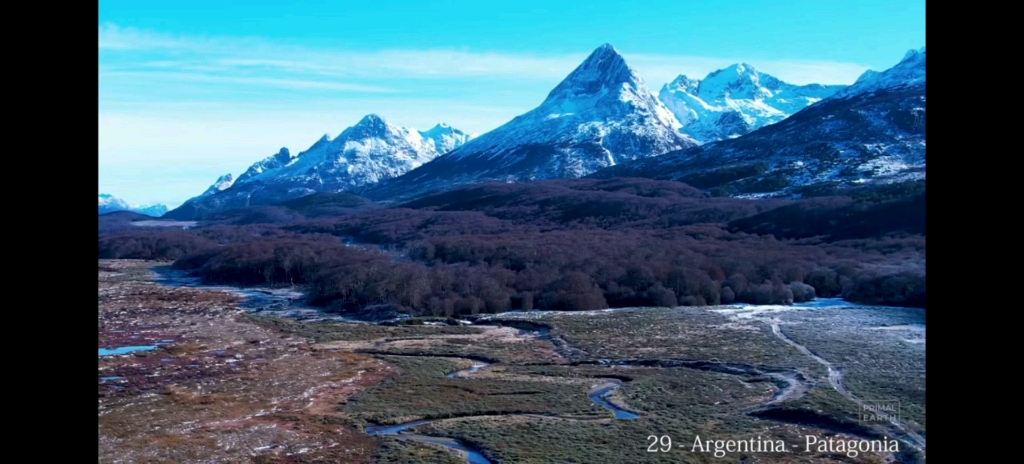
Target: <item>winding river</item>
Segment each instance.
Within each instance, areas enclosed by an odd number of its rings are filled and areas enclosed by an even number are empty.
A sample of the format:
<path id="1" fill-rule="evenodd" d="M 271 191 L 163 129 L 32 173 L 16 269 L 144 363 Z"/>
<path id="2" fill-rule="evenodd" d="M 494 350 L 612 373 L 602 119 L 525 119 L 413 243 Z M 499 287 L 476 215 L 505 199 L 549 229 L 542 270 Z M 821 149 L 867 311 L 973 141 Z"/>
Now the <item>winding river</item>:
<path id="1" fill-rule="evenodd" d="M 321 310 L 303 305 L 304 295 L 294 288 L 278 289 L 246 288 L 202 285 L 196 279 L 187 277 L 182 273 L 166 269 L 157 272 L 160 276 L 157 281 L 165 285 L 229 291 L 243 297 L 242 307 L 252 311 L 308 321 L 339 321 L 365 324 L 369 322 L 325 314 Z M 770 401 L 758 407 L 760 409 L 799 398 L 808 390 L 808 381 L 800 372 L 790 369 L 766 370 L 752 366 L 723 363 L 717 361 L 613 359 L 615 360 L 581 361 L 585 364 L 653 366 L 707 370 L 742 376 L 768 376 L 780 389 Z M 844 387 L 841 369 L 790 339 L 781 331 L 772 313 L 781 310 L 863 306 L 836 299 L 821 299 L 786 307 L 747 305 L 737 305 L 716 311 L 743 319 L 755 319 L 768 324 L 775 336 L 827 368 L 829 385 L 855 403 L 861 402 Z M 373 436 L 391 436 L 420 443 L 444 446 L 461 454 L 472 464 L 492 463 L 480 451 L 457 439 L 416 434 L 412 429 L 421 426 L 450 419 L 420 420 L 394 425 L 369 425 L 364 429 L 367 434 Z M 533 332 L 552 342 L 560 356 L 570 358 L 583 353 L 571 346 L 559 337 L 552 336 L 547 325 L 521 320 L 498 320 L 500 313 L 469 322 L 475 325 L 505 325 L 520 329 L 523 334 Z M 612 412 L 615 420 L 635 420 L 642 416 L 616 405 L 609 397 L 624 385 L 620 379 L 602 378 L 586 393 L 592 402 Z M 901 439 L 923 456 L 925 440 L 897 420 L 893 422 Z M 469 368 L 446 374 L 451 379 L 470 378 L 491 364 L 475 359 L 465 358 L 473 363 Z M 539 414 L 509 414 L 513 415 L 546 418 L 558 418 L 558 416 Z M 113 350 L 101 350 L 100 355 L 122 354 Z M 121 350 L 147 349 L 150 347 L 122 347 Z M 594 312 L 613 311 L 618 309 L 608 309 Z M 579 312 L 579 316 L 593 312 Z"/>
<path id="2" fill-rule="evenodd" d="M 458 440 L 444 437 L 436 437 L 412 433 L 408 430 L 413 428 L 447 419 L 436 420 L 417 420 L 395 425 L 370 425 L 365 428 L 365 432 L 372 436 L 391 436 L 427 444 L 440 445 L 454 450 L 467 457 L 469 464 L 490 464 L 491 462 L 479 451 Z M 588 393 L 588 397 L 596 404 L 614 413 L 615 419 L 624 420 L 639 419 L 639 415 L 618 406 L 608 399 L 611 393 L 622 387 L 623 381 L 616 379 L 600 379 L 601 383 L 591 389 Z M 466 378 L 491 364 L 474 360 L 474 364 L 469 368 L 447 374 L 447 378 Z M 510 414 L 515 415 L 534 417 L 557 417 L 538 414 Z"/>

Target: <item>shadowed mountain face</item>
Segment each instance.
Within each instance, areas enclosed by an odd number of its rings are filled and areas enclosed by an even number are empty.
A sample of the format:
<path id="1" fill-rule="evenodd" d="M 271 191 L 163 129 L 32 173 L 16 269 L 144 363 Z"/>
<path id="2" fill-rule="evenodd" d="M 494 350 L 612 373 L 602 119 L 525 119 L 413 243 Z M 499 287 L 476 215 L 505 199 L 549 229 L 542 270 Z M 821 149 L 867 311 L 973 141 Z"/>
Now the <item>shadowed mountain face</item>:
<path id="1" fill-rule="evenodd" d="M 778 123 L 761 128 L 744 136 L 608 168 L 592 175 L 599 178 L 624 176 L 679 180 L 719 195 L 766 195 L 809 194 L 818 190 L 872 183 L 885 183 L 923 178 L 925 174 L 925 53 L 913 50 L 896 66 L 884 72 L 868 72 L 856 83 Z"/>
<path id="2" fill-rule="evenodd" d="M 540 106 L 440 157 L 404 175 L 364 189 L 361 193 L 373 199 L 399 201 L 437 190 L 484 181 L 517 182 L 542 179 L 582 177 L 604 167 L 698 145 L 694 140 L 676 131 L 681 125 L 664 105 L 652 95 L 641 78 L 609 44 L 598 48 L 575 70 L 553 89 Z"/>
<path id="3" fill-rule="evenodd" d="M 378 116 L 370 114 L 334 139 L 324 136 L 302 153 L 294 156 L 284 147 L 278 153 L 254 164 L 234 181 L 229 176 L 223 176 L 203 194 L 187 201 L 183 205 L 167 214 L 167 218 L 186 220 L 201 218 L 217 212 L 249 206 L 268 205 L 320 192 L 338 192 L 363 186 L 403 174 L 466 142 L 469 136 L 447 125 L 438 125 L 427 131 L 418 131 L 392 126 Z"/>

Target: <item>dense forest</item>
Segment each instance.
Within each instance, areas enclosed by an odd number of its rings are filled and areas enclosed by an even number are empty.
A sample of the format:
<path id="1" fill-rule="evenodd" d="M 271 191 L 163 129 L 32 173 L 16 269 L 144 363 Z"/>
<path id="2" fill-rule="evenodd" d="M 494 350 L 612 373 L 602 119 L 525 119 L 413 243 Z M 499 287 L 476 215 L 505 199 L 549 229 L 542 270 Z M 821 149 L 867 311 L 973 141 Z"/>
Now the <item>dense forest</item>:
<path id="1" fill-rule="evenodd" d="M 387 207 L 347 194 L 318 194 L 277 205 L 226 211 L 187 230 L 131 228 L 126 219 L 100 221 L 99 257 L 174 260 L 176 267 L 192 271 L 208 283 L 251 285 L 305 285 L 312 303 L 345 313 L 450 316 L 517 309 L 584 310 L 631 306 L 695 306 L 734 303 L 789 304 L 819 297 L 841 297 L 854 302 L 925 307 L 924 181 L 840 191 L 797 200 L 716 198 L 680 182 L 617 178 L 557 180 L 515 184 L 494 183 L 472 186 Z"/>

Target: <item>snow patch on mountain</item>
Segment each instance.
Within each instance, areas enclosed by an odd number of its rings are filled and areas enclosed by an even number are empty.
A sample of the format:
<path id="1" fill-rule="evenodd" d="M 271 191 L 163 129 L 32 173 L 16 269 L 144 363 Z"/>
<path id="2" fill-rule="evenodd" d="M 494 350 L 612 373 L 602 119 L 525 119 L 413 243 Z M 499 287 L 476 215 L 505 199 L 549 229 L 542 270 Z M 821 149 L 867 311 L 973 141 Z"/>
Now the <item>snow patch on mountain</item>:
<path id="1" fill-rule="evenodd" d="M 368 185 L 403 174 L 430 161 L 443 153 L 462 146 L 470 139 L 464 132 L 442 123 L 426 131 L 392 126 L 377 114 L 369 114 L 334 138 L 324 135 L 306 150 L 293 156 L 287 148 L 281 148 L 279 152 L 252 165 L 233 182 L 223 177 L 203 194 L 188 201 L 169 215 L 176 219 L 193 219 L 215 211 L 240 207 L 270 204 L 319 192 L 336 192 Z"/>
<path id="2" fill-rule="evenodd" d="M 899 64 L 882 72 L 866 72 L 855 84 L 812 104 L 779 122 L 767 125 L 742 136 L 607 168 L 591 175 L 596 178 L 621 177 L 639 177 L 678 180 L 715 194 L 751 198 L 767 196 L 811 195 L 844 186 L 899 182 L 926 178 L 926 132 L 925 53 L 923 49 L 910 51 Z M 699 96 L 699 92 L 692 92 L 694 80 L 678 79 L 679 86 L 690 95 Z M 731 95 L 751 93 L 729 91 Z"/>
<path id="3" fill-rule="evenodd" d="M 605 164 L 605 159 L 591 160 L 572 144 L 592 144 L 608 151 L 612 158 L 627 159 L 655 155 L 685 146 L 693 146 L 697 143 L 684 136 L 678 136 L 669 131 L 682 126 L 664 105 L 652 96 L 642 79 L 609 43 L 598 48 L 576 69 L 552 90 L 541 105 L 467 144 L 450 155 L 454 159 L 484 154 L 490 159 L 510 153 L 523 146 L 538 144 L 570 144 L 560 151 L 579 166 L 581 170 L 566 172 L 565 177 L 578 177 L 590 172 L 588 164 Z"/>
<path id="4" fill-rule="evenodd" d="M 362 186 L 400 175 L 431 160 L 439 155 L 437 148 L 456 147 L 465 142 L 464 134 L 459 130 L 437 126 L 426 134 L 415 130 L 393 126 L 387 123 L 378 115 L 370 114 L 332 140 L 325 137 L 294 158 L 277 155 L 260 173 L 245 181 L 278 182 L 301 182 L 312 188 L 323 186 L 333 189 Z"/>
<path id="5" fill-rule="evenodd" d="M 201 196 L 208 196 L 224 190 L 228 188 L 234 184 L 234 179 L 232 174 L 228 173 L 219 177 Z"/>
<path id="6" fill-rule="evenodd" d="M 828 85 L 812 84 L 800 86 L 786 83 L 770 75 L 760 72 L 749 64 L 740 63 L 709 73 L 704 79 L 700 80 L 681 75 L 661 89 L 658 97 L 682 124 L 680 131 L 703 143 L 738 137 L 760 128 L 780 121 L 802 109 L 843 89 L 844 85 Z"/>
<path id="7" fill-rule="evenodd" d="M 695 140 L 676 130 L 682 126 L 672 113 L 651 93 L 642 79 L 609 43 L 598 48 L 548 94 L 547 98 L 536 108 L 491 131 L 469 141 L 462 146 L 414 171 L 367 190 L 380 198 L 397 198 L 423 191 L 488 180 L 511 182 L 551 178 L 580 177 L 623 161 L 659 155 L 666 152 L 699 145 Z"/>
<path id="8" fill-rule="evenodd" d="M 158 217 L 167 212 L 167 207 L 161 204 L 145 205 L 132 205 L 125 201 L 110 194 L 100 193 L 98 196 L 98 214 L 104 214 L 117 211 L 129 211 L 154 217 Z"/>
<path id="9" fill-rule="evenodd" d="M 419 131 L 420 136 L 428 143 L 432 143 L 435 151 L 439 154 L 445 154 L 458 147 L 463 145 L 471 139 L 471 136 L 444 123 L 441 123 L 426 131 Z"/>
<path id="10" fill-rule="evenodd" d="M 906 87 L 924 86 L 926 81 L 926 51 L 923 47 L 917 50 L 909 50 L 901 61 L 890 69 L 880 72 L 869 70 L 864 72 L 854 84 L 833 95 L 831 99 L 839 99 L 848 98 L 858 95 L 885 90 L 891 90 Z"/>
<path id="11" fill-rule="evenodd" d="M 236 183 L 241 183 L 260 175 L 265 172 L 277 169 L 288 165 L 295 160 L 291 155 L 288 149 L 283 147 L 275 154 L 255 163 L 251 166 L 241 175 L 237 178 Z M 329 143 L 330 139 L 328 135 L 323 135 L 309 150 Z"/>

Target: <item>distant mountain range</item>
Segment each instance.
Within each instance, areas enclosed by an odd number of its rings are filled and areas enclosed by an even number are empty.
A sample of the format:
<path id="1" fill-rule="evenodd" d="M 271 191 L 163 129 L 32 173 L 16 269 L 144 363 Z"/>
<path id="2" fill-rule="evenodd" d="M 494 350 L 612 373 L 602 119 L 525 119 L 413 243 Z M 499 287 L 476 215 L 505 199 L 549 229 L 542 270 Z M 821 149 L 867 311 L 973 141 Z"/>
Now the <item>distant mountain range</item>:
<path id="1" fill-rule="evenodd" d="M 363 190 L 363 194 L 373 199 L 390 200 L 406 198 L 434 190 L 485 181 L 515 182 L 544 179 L 581 177 L 606 167 L 675 150 L 697 146 L 699 142 L 677 131 L 681 126 L 674 116 L 650 91 L 642 79 L 609 43 L 598 48 L 548 94 L 540 106 L 415 170 Z"/>
<path id="2" fill-rule="evenodd" d="M 121 199 L 109 194 L 99 193 L 99 199 L 98 214 L 104 214 L 119 211 L 128 211 L 155 217 L 160 217 L 168 211 L 167 207 L 161 204 L 149 205 L 132 205 Z"/>
<path id="3" fill-rule="evenodd" d="M 830 96 L 847 86 L 811 84 L 799 86 L 786 83 L 770 75 L 758 71 L 748 64 L 742 63 L 712 72 L 701 81 L 681 75 L 661 89 L 658 97 L 673 113 L 682 125 L 680 131 L 703 143 L 738 137 L 769 124 L 778 122 L 814 103 Z"/>
<path id="4" fill-rule="evenodd" d="M 900 63 L 886 72 L 867 71 L 852 85 L 792 85 L 742 63 L 718 70 L 699 80 L 682 75 L 662 88 L 657 98 L 613 46 L 606 44 L 597 49 L 548 94 L 547 98 L 536 108 L 473 140 L 463 132 L 442 124 L 424 132 L 392 126 L 376 115 L 368 115 L 333 139 L 326 135 L 295 157 L 286 149 L 257 162 L 236 178 L 221 176 L 208 190 L 167 214 L 168 219 L 191 220 L 225 209 L 276 203 L 314 193 L 349 191 L 379 201 L 404 201 L 440 190 L 487 181 L 514 182 L 558 178 L 630 176 L 680 180 L 722 196 L 800 195 L 811 189 L 924 177 L 925 49 L 910 51 Z"/>
<path id="5" fill-rule="evenodd" d="M 241 207 L 272 204 L 319 192 L 335 192 L 353 189 L 403 174 L 467 142 L 470 137 L 460 130 L 441 124 L 425 132 L 392 126 L 379 116 L 371 113 L 333 139 L 325 135 L 306 150 L 293 157 L 285 147 L 277 153 L 254 164 L 235 180 L 231 180 L 230 174 L 223 176 L 203 194 L 188 200 L 183 205 L 168 213 L 166 217 L 181 220 L 200 218 L 212 212 Z"/>
<path id="6" fill-rule="evenodd" d="M 720 195 L 740 196 L 799 195 L 838 187 L 874 183 L 883 183 L 924 178 L 926 161 L 925 119 L 926 113 L 926 54 L 923 48 L 911 51 L 894 67 L 882 72 L 868 71 L 855 83 L 775 124 L 769 125 L 741 137 L 679 151 L 599 171 L 592 177 L 644 177 L 667 180 L 678 180 Z"/>

